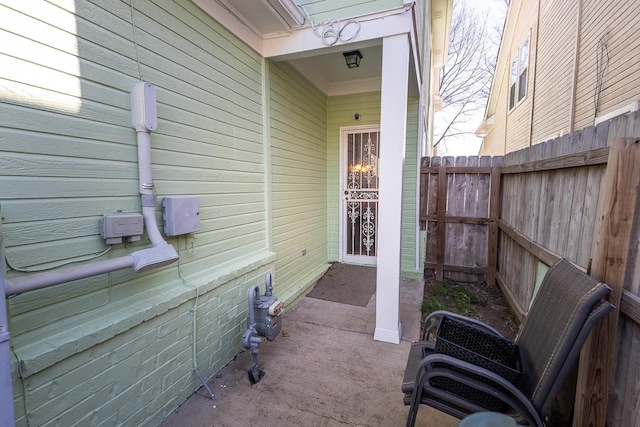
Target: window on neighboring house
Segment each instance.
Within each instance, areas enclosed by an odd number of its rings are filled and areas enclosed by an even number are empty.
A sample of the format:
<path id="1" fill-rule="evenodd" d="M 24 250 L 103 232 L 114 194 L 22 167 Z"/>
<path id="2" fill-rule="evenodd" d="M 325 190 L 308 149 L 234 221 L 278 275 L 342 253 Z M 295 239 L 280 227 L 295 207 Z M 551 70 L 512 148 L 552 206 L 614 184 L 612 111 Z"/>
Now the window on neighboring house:
<path id="1" fill-rule="evenodd" d="M 509 83 L 509 110 L 512 110 L 515 106 L 516 93 L 517 71 L 517 58 L 513 58 L 511 65 Z"/>
<path id="2" fill-rule="evenodd" d="M 525 96 L 527 91 L 527 77 L 529 58 L 529 36 L 527 38 L 520 48 L 518 70 L 519 68 L 519 80 L 518 84 L 519 88 L 518 93 L 518 102 L 522 100 Z"/>
<path id="3" fill-rule="evenodd" d="M 517 104 L 525 98 L 527 91 L 528 68 L 529 60 L 529 49 L 530 39 L 528 35 L 526 39 L 519 48 L 516 54 L 511 61 L 509 83 L 509 111 L 513 110 Z"/>

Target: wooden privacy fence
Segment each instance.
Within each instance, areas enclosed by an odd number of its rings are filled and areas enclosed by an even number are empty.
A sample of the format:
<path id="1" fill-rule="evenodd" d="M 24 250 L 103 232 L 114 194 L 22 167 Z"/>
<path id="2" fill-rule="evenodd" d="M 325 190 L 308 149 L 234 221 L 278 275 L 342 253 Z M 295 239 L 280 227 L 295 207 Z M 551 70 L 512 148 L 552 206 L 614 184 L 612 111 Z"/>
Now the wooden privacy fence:
<path id="1" fill-rule="evenodd" d="M 452 279 L 466 281 L 475 281 L 486 276 L 488 282 L 493 283 L 496 274 L 497 230 L 499 207 L 500 176 L 499 169 L 502 157 L 473 157 L 439 157 L 423 158 L 421 166 L 421 199 L 420 216 L 421 228 L 426 230 L 426 250 L 425 269 L 434 273 L 438 280 L 442 280 L 445 276 Z"/>
<path id="2" fill-rule="evenodd" d="M 640 111 L 593 127 L 498 158 L 424 158 L 421 170 L 421 224 L 426 233 L 425 271 L 458 280 L 486 279 L 489 284 L 497 282 L 515 314 L 521 319 L 525 316 L 546 267 L 563 257 L 613 288 L 611 300 L 618 309 L 596 328 L 582 355 L 576 397 L 574 426 L 604 426 L 606 420 L 609 425 L 639 425 L 640 409 L 637 398 L 640 387 Z"/>

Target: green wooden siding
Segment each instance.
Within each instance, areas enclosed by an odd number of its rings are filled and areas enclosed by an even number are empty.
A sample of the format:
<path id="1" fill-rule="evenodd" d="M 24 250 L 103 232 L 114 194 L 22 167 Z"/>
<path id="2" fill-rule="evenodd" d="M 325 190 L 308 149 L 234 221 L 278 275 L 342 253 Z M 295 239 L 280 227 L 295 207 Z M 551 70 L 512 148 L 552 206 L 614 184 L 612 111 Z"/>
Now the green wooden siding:
<path id="1" fill-rule="evenodd" d="M 341 192 L 339 179 L 340 155 L 340 128 L 348 126 L 373 125 L 380 125 L 380 92 L 368 93 L 330 97 L 328 103 L 328 131 L 327 138 L 328 160 L 328 176 L 327 197 L 328 213 L 329 261 L 335 261 L 339 260 L 339 232 L 340 228 L 339 219 Z M 402 247 L 402 274 L 406 277 L 421 277 L 420 272 L 415 269 L 416 240 L 417 236 L 415 207 L 416 199 L 418 145 L 417 141 L 418 127 L 418 99 L 411 99 L 408 104 L 407 137 L 405 160 L 403 206 Z M 355 121 L 355 113 L 360 113 L 360 120 Z"/>
<path id="2" fill-rule="evenodd" d="M 414 278 L 419 279 L 424 275 L 421 269 L 416 269 L 416 239 L 418 239 L 418 225 L 416 215 L 417 198 L 416 191 L 419 181 L 418 163 L 419 155 L 418 139 L 419 102 L 419 98 L 412 98 L 408 100 L 407 120 L 405 162 L 404 167 L 402 229 L 402 273 L 403 277 Z"/>
<path id="3" fill-rule="evenodd" d="M 328 156 L 328 180 L 327 193 L 328 215 L 328 231 L 329 249 L 328 256 L 330 261 L 339 261 L 339 256 L 340 206 L 341 200 L 340 169 L 340 128 L 345 126 L 368 125 L 380 125 L 380 91 L 367 93 L 329 97 L 328 106 L 327 148 Z M 360 120 L 356 121 L 354 116 L 356 112 L 360 114 Z"/>
<path id="4" fill-rule="evenodd" d="M 239 352 L 247 314 L 247 289 L 263 282 L 266 271 L 273 271 L 276 294 L 290 306 L 308 290 L 337 257 L 339 127 L 380 123 L 380 92 L 328 98 L 289 65 L 265 60 L 188 0 L 68 1 L 13 1 L 0 3 L 0 176 L 0 211 L 6 276 L 11 278 L 64 265 L 119 257 L 149 246 L 146 235 L 138 242 L 107 246 L 100 235 L 103 214 L 140 211 L 136 136 L 130 118 L 130 86 L 142 79 L 155 85 L 157 94 L 158 130 L 151 134 L 151 156 L 156 198 L 156 218 L 162 229 L 161 201 L 163 196 L 188 194 L 199 196 L 201 231 L 193 236 L 167 239 L 179 251 L 179 262 L 144 273 L 122 270 L 9 298 L 10 329 L 14 355 L 12 376 L 18 425 L 157 425 L 200 384 L 192 370 L 190 335 L 193 310 L 197 326 L 196 354 L 203 376 L 212 376 Z M 414 267 L 415 231 L 415 177 L 406 176 L 403 239 L 403 272 Z M 335 0 L 313 12 L 317 17 L 366 13 L 403 5 L 401 1 L 363 0 L 348 9 Z M 417 107 L 410 101 L 407 155 L 415 149 Z M 407 173 L 416 172 L 408 160 Z"/>
<path id="5" fill-rule="evenodd" d="M 41 425 L 51 420 L 61 425 L 116 424 L 157 424 L 196 388 L 198 383 L 191 369 L 190 314 L 197 285 L 199 295 L 197 356 L 205 376 L 214 374 L 240 350 L 240 338 L 246 317 L 246 295 L 250 285 L 263 282 L 265 271 L 275 269 L 275 256 L 268 247 L 264 136 L 263 59 L 187 0 L 168 2 L 134 0 L 135 39 L 130 3 L 105 1 L 85 2 L 13 2 L 0 5 L 2 19 L 0 62 L 0 131 L 2 167 L 0 185 L 3 243 L 8 278 L 73 262 L 88 262 L 108 248 L 100 235 L 102 215 L 117 212 L 140 212 L 136 138 L 130 119 L 130 86 L 141 78 L 156 86 L 159 127 L 151 136 L 153 176 L 157 195 L 157 221 L 161 224 L 161 199 L 167 195 L 190 194 L 200 196 L 201 231 L 194 237 L 168 239 L 180 253 L 180 262 L 144 273 L 124 270 L 13 297 L 9 301 L 11 341 L 20 365 L 21 381 L 15 359 L 13 377 L 18 425 Z M 139 243 L 115 245 L 97 260 L 118 257 L 149 246 L 145 235 Z M 143 382 L 150 392 L 136 393 Z"/>
<path id="6" fill-rule="evenodd" d="M 316 25 L 329 20 L 333 18 L 338 19 L 344 19 L 378 12 L 388 10 L 394 8 L 399 8 L 403 6 L 403 0 L 358 0 L 354 1 L 334 0 L 325 1 L 309 0 L 296 0 L 297 4 L 305 8 Z M 305 21 L 305 26 L 309 23 Z"/>
<path id="7" fill-rule="evenodd" d="M 4 131 L 3 157 L 2 204 L 6 257 L 12 268 L 35 269 L 88 257 L 108 249 L 99 234 L 101 215 L 117 211 L 139 212 L 136 138 L 130 123 L 129 86 L 136 81 L 137 73 L 130 8 L 126 3 L 80 4 L 76 11 L 39 9 L 23 3 L 24 11 L 2 10 L 38 27 L 37 19 L 47 19 L 51 27 L 42 34 L 21 29 L 24 44 L 55 53 L 56 38 L 74 29 L 78 37 L 75 75 L 68 77 L 77 82 L 79 93 L 64 93 L 75 100 L 66 109 L 48 101 L 46 87 L 35 87 L 30 73 L 5 72 L 0 117 Z M 261 58 L 204 17 L 190 2 L 165 4 L 162 9 L 150 2 L 135 2 L 136 36 L 142 76 L 157 87 L 159 129 L 152 134 L 152 163 L 159 208 L 162 195 L 195 194 L 201 197 L 201 231 L 197 236 L 195 253 L 180 260 L 186 271 L 193 270 L 187 264 L 218 265 L 233 261 L 247 253 L 265 250 L 264 197 L 264 173 L 262 165 Z M 35 316 L 44 324 L 68 315 L 69 311 L 55 309 L 55 303 L 72 304 L 70 298 L 103 291 L 107 284 L 120 287 L 111 298 L 125 298 L 142 290 L 126 285 L 135 275 L 126 273 L 24 295 L 11 300 L 12 315 L 17 319 L 15 333 L 38 326 L 29 318 Z M 37 73 L 48 73 L 36 58 L 10 58 Z M 128 248 L 115 245 L 108 256 L 120 256 L 146 244 L 145 240 Z M 52 304 L 49 317 L 33 311 Z M 175 267 L 171 266 L 167 275 L 175 277 Z M 78 110 L 72 114 L 67 110 L 75 105 Z M 77 309 L 92 307 L 90 301 Z M 30 37 L 41 37 L 38 41 L 26 40 Z M 178 239 L 169 241 L 178 247 Z"/>
<path id="8" fill-rule="evenodd" d="M 298 297 L 316 281 L 328 269 L 327 248 L 327 161 L 326 134 L 327 98 L 287 63 L 272 63 L 270 69 L 271 160 L 272 228 L 273 249 L 277 254 L 276 267 L 278 274 L 279 297 L 288 302 Z"/>

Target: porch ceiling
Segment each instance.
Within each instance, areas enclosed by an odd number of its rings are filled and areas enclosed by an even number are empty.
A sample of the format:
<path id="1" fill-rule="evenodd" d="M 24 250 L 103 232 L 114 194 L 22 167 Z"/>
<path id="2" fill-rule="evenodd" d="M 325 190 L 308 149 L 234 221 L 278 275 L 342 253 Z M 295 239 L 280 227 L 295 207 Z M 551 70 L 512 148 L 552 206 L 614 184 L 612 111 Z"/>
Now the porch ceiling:
<path id="1" fill-rule="evenodd" d="M 321 90 L 328 95 L 339 95 L 357 92 L 364 92 L 380 90 L 381 84 L 382 54 L 382 44 L 374 46 L 359 48 L 362 58 L 360 67 L 349 69 L 346 64 L 343 52 L 355 50 L 355 47 L 341 46 L 341 50 L 298 59 L 292 59 L 288 61 L 295 68 Z"/>
<path id="2" fill-rule="evenodd" d="M 362 47 L 358 44 L 337 46 L 339 50 L 328 49 L 313 56 L 308 56 L 303 58 L 289 59 L 287 61 L 324 93 L 331 96 L 377 91 L 381 90 L 382 64 L 382 39 L 375 41 L 380 44 L 372 45 L 370 42 Z M 351 69 L 347 68 L 343 52 L 359 49 L 362 56 L 360 67 Z M 413 56 L 410 56 L 409 75 L 409 97 L 419 97 L 419 91 L 417 86 Z"/>
<path id="3" fill-rule="evenodd" d="M 341 44 L 312 51 L 300 52 L 271 58 L 271 60 L 288 62 L 326 95 L 331 96 L 376 91 L 381 89 L 382 59 L 382 39 L 371 39 L 355 43 Z M 298 21 L 282 6 L 287 0 L 195 0 L 193 1 L 213 16 L 231 15 L 232 19 L 251 32 L 251 38 L 264 41 L 273 40 L 290 34 L 292 29 L 299 27 Z M 349 69 L 346 65 L 343 52 L 359 49 L 363 57 L 359 68 Z M 409 82 L 416 82 L 415 69 L 412 55 L 411 60 Z M 409 96 L 418 96 L 419 92 L 416 84 L 409 83 Z M 212 13 L 213 9 L 222 7 L 218 13 Z"/>

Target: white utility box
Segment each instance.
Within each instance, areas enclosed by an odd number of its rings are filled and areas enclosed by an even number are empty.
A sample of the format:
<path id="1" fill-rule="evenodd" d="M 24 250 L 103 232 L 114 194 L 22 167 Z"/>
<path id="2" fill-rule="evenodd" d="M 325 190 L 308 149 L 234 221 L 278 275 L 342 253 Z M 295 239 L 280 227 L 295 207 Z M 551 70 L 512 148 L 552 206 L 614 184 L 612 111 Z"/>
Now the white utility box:
<path id="1" fill-rule="evenodd" d="M 163 198 L 163 211 L 164 233 L 168 236 L 175 236 L 193 233 L 200 230 L 199 213 L 199 198 L 196 196 L 179 195 L 181 196 L 168 196 Z"/>
<path id="2" fill-rule="evenodd" d="M 152 84 L 145 82 L 135 83 L 131 88 L 131 104 L 132 126 L 139 132 L 150 132 L 157 130 L 157 112 L 155 88 Z"/>

